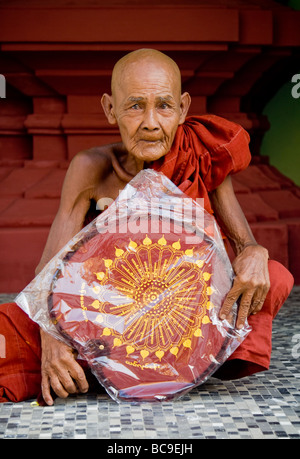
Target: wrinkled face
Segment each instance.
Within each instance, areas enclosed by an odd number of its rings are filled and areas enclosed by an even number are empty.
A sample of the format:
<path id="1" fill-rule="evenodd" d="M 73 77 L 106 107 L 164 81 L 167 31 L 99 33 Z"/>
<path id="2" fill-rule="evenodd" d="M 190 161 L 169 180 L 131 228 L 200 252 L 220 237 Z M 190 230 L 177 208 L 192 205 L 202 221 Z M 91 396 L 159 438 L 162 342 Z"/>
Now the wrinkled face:
<path id="1" fill-rule="evenodd" d="M 170 150 L 179 124 L 183 124 L 190 102 L 189 94 L 180 95 L 180 79 L 172 66 L 162 63 L 151 61 L 136 62 L 129 64 L 115 85 L 113 94 L 110 98 L 109 112 L 105 111 L 110 122 L 118 124 L 123 142 L 127 151 L 137 158 L 146 161 L 153 161 L 165 155 Z"/>

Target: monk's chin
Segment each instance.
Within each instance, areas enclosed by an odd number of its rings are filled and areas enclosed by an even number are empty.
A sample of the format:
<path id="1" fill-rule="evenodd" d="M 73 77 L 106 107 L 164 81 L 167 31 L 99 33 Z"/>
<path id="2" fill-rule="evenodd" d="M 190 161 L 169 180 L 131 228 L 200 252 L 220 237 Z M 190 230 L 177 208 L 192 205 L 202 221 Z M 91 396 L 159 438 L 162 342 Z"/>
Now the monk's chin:
<path id="1" fill-rule="evenodd" d="M 156 160 L 166 155 L 168 151 L 161 145 L 153 144 L 154 145 L 146 144 L 141 148 L 137 149 L 131 153 L 136 157 L 147 162 L 151 162 Z"/>

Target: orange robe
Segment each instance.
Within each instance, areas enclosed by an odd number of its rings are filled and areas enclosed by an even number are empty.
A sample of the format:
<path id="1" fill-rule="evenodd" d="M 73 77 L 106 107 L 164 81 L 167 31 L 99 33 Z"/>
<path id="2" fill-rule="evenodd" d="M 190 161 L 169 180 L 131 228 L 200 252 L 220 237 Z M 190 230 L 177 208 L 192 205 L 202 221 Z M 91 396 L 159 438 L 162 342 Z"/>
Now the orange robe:
<path id="1" fill-rule="evenodd" d="M 220 185 L 228 174 L 233 174 L 247 167 L 251 158 L 248 146 L 250 136 L 240 126 L 213 115 L 188 118 L 185 124 L 179 127 L 171 151 L 164 157 L 153 163 L 152 168 L 162 172 L 191 198 L 204 198 L 204 208 L 212 214 L 208 193 Z M 41 396 L 41 350 L 39 328 L 15 303 L 0 305 L 0 402 L 12 401 L 16 402 Z M 293 285 L 293 277 L 282 265 L 274 261 L 269 261 L 271 287 L 262 309 L 258 314 L 248 317 L 252 330 L 245 340 L 224 364 L 216 371 L 215 376 L 225 379 L 233 379 L 249 375 L 269 368 L 272 346 L 272 321 L 290 293 Z"/>

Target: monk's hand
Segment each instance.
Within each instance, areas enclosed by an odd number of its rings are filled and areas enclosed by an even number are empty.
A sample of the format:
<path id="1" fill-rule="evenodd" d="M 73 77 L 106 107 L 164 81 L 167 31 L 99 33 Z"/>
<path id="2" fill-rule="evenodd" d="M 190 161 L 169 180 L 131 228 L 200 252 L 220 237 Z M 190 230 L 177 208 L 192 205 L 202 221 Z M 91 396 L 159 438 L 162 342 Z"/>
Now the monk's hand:
<path id="1" fill-rule="evenodd" d="M 247 318 L 250 314 L 255 314 L 261 310 L 268 292 L 270 285 L 268 266 L 268 251 L 262 246 L 253 244 L 245 247 L 242 251 L 236 258 L 232 264 L 235 276 L 232 288 L 228 293 L 224 301 L 220 311 L 220 318 L 230 320 L 232 313 L 232 308 L 235 302 L 240 298 L 237 317 L 236 326 L 239 330 L 243 327 Z"/>
<path id="2" fill-rule="evenodd" d="M 70 394 L 81 392 L 86 393 L 88 390 L 88 384 L 83 369 L 76 361 L 76 354 L 73 349 L 55 338 L 41 329 L 42 361 L 41 373 L 42 375 L 42 392 L 44 400 L 48 405 L 53 405 L 53 399 L 51 395 L 51 386 L 57 397 L 65 398 Z"/>

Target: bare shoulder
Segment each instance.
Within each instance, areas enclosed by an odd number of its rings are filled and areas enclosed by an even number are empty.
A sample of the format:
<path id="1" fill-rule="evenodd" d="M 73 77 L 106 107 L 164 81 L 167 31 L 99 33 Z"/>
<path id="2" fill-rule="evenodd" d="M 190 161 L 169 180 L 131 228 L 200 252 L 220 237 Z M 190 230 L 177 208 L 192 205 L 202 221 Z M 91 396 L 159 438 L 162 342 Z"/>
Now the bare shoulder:
<path id="1" fill-rule="evenodd" d="M 66 174 L 63 186 L 61 198 L 61 207 L 63 208 L 73 207 L 76 203 L 84 201 L 87 202 L 94 198 L 97 188 L 103 180 L 105 176 L 109 175 L 112 165 L 109 152 L 109 148 L 103 147 L 95 147 L 77 153 L 71 161 Z"/>
<path id="2" fill-rule="evenodd" d="M 128 154 L 121 143 L 114 143 L 101 146 L 93 147 L 89 149 L 79 152 L 73 159 L 71 163 L 75 163 L 76 167 L 79 167 L 83 169 L 82 172 L 86 171 L 88 172 L 93 171 L 97 173 L 105 172 L 106 174 L 108 168 L 111 168 L 116 158 L 120 160 Z"/>
<path id="3" fill-rule="evenodd" d="M 110 173 L 112 169 L 112 163 L 113 145 L 104 145 L 106 146 L 95 147 L 78 152 L 70 163 L 66 177 L 73 181 L 77 182 L 78 186 L 81 186 L 88 182 L 91 186 L 98 183 Z"/>
<path id="4" fill-rule="evenodd" d="M 103 170 L 105 173 L 105 169 L 111 165 L 111 155 L 112 147 L 108 145 L 96 147 L 81 151 L 75 155 L 70 164 L 70 168 L 72 168 L 82 174 L 94 172 L 101 173 Z"/>

